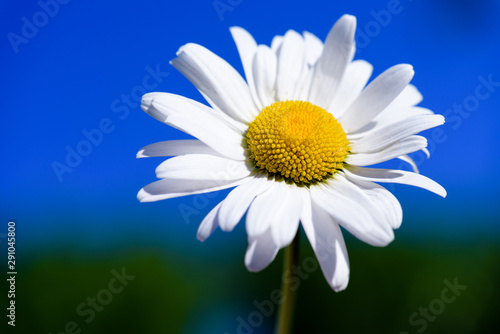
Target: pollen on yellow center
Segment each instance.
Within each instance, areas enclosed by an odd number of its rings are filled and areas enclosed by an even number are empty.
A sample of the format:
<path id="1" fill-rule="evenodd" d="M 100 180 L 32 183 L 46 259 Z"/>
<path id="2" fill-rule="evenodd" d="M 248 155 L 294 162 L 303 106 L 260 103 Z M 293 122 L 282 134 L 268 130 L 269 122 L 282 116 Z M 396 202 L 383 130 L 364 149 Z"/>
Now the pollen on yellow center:
<path id="1" fill-rule="evenodd" d="M 342 169 L 343 163 L 350 149 L 346 135 L 339 123 L 329 112 L 308 102 L 300 101 L 285 101 L 283 102 L 276 102 L 264 108 L 250 125 L 246 134 L 247 147 L 250 159 L 258 169 L 276 177 L 280 177 L 298 184 L 308 185 L 322 181 L 330 177 L 337 171 Z"/>

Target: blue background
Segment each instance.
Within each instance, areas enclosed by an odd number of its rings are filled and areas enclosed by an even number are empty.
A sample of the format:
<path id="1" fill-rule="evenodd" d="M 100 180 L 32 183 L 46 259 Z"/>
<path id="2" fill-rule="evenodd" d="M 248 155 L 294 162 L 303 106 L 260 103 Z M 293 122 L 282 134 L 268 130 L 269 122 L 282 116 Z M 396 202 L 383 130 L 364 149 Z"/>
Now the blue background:
<path id="1" fill-rule="evenodd" d="M 375 76 L 394 64 L 410 62 L 416 72 L 413 82 L 425 96 L 421 105 L 447 116 L 442 132 L 426 131 L 432 153 L 430 161 L 416 154 L 421 173 L 437 181 L 449 191 L 447 199 L 405 185 L 389 187 L 404 205 L 404 225 L 396 232 L 396 241 L 385 249 L 368 248 L 347 236 L 348 250 L 351 252 L 352 280 L 346 293 L 331 294 L 319 271 L 313 274 L 318 286 L 309 283 L 323 301 L 316 301 L 318 308 L 329 314 L 328 307 L 342 309 L 335 305 L 340 298 L 348 303 L 351 296 L 374 289 L 373 279 L 356 281 L 356 266 L 375 265 L 368 275 L 377 276 L 377 266 L 386 266 L 386 275 L 395 280 L 401 268 L 414 283 L 422 275 L 429 279 L 429 298 L 396 300 L 396 305 L 404 305 L 398 319 L 377 316 L 374 320 L 381 332 L 407 330 L 414 333 L 419 327 L 408 324 L 407 315 L 439 295 L 443 280 L 476 270 L 481 278 L 469 278 L 477 289 L 462 307 L 453 303 L 440 319 L 430 322 L 428 332 L 473 332 L 490 327 L 488 314 L 481 311 L 493 299 L 480 299 L 499 290 L 493 287 L 492 274 L 498 275 L 500 179 L 497 176 L 500 157 L 497 153 L 500 141 L 500 3 L 497 1 L 56 1 L 57 7 L 47 7 L 53 16 L 40 14 L 44 7 L 37 1 L 0 2 L 2 192 L 0 195 L 0 241 L 4 247 L 8 220 L 14 220 L 17 225 L 20 274 L 19 299 L 34 305 L 33 300 L 52 305 L 39 324 L 39 331 L 60 331 L 71 317 L 78 319 L 73 308 L 88 296 L 107 286 L 111 269 L 136 268 L 137 283 L 130 283 L 135 295 L 144 296 L 141 309 L 150 327 L 141 327 L 146 332 L 197 333 L 236 331 L 236 315 L 252 310 L 252 300 L 279 286 L 278 274 L 281 261 L 279 257 L 271 268 L 257 275 L 247 273 L 242 265 L 246 245 L 243 223 L 231 235 L 218 231 L 204 244 L 195 239 L 198 224 L 211 208 L 224 198 L 224 192 L 201 200 L 189 197 L 149 204 L 138 204 L 136 193 L 143 186 L 155 180 L 154 169 L 163 159 L 134 159 L 141 147 L 162 140 L 186 138 L 185 135 L 147 116 L 138 106 L 144 88 L 144 77 L 157 68 L 162 73 L 158 80 L 147 81 L 152 91 L 172 92 L 205 102 L 190 82 L 169 65 L 179 47 L 189 42 L 199 43 L 224 58 L 242 74 L 242 67 L 228 28 L 235 25 L 246 28 L 260 44 L 269 44 L 273 36 L 291 29 L 312 32 L 323 40 L 336 20 L 346 12 L 358 18 L 358 50 L 355 58 L 373 63 Z M 120 301 L 107 306 L 115 311 L 103 311 L 100 320 L 86 325 L 84 332 L 114 332 L 105 325 L 129 313 L 132 301 L 123 292 Z M 62 174 L 55 172 L 55 163 L 66 164 L 68 152 L 83 147 L 88 141 L 85 132 L 93 132 L 108 121 L 108 131 L 84 148 L 89 152 Z M 307 321 L 317 324 L 318 332 L 329 332 L 320 315 L 298 321 L 299 328 Z M 498 83 L 491 91 L 479 87 L 484 77 Z M 178 207 L 186 205 L 196 210 L 186 221 Z M 427 268 L 429 276 L 417 270 L 408 262 L 422 258 L 421 268 Z M 20 310 L 31 317 L 41 317 L 39 310 L 31 306 Z M 412 285 L 412 296 L 427 296 L 422 287 Z M 134 291 L 133 285 L 156 288 L 155 293 Z M 469 110 L 460 115 L 453 106 L 465 103 Z M 159 319 L 167 316 L 172 327 L 167 331 Z M 402 267 L 398 268 L 387 263 L 395 255 Z M 260 331 L 273 327 L 271 316 Z M 14 34 L 23 39 L 21 44 L 12 41 Z M 24 28 L 26 20 L 39 26 Z M 20 325 L 29 326 L 27 319 L 18 319 Z M 489 97 L 478 99 L 477 89 Z M 349 316 L 341 316 L 349 329 Z M 304 241 L 304 254 L 311 251 Z M 385 16 L 395 3 L 396 10 Z M 57 284 L 50 277 L 61 277 Z"/>

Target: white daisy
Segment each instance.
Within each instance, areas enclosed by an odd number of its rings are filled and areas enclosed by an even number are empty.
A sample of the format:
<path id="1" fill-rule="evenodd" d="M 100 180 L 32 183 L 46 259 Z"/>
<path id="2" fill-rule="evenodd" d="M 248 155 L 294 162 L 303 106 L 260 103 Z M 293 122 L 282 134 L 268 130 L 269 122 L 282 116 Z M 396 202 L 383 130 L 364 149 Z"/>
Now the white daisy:
<path id="1" fill-rule="evenodd" d="M 156 119 L 197 138 L 192 140 L 177 140 L 155 143 L 140 150 L 137 157 L 176 156 L 161 163 L 155 171 L 159 180 L 141 189 L 137 197 L 142 203 L 236 187 L 201 221 L 197 238 L 203 241 L 219 226 L 223 231 L 231 231 L 247 212 L 246 227 L 249 245 L 245 257 L 245 264 L 249 271 L 259 271 L 271 263 L 279 250 L 292 242 L 301 223 L 318 259 L 326 280 L 335 291 L 345 289 L 349 279 L 349 261 L 340 226 L 362 241 L 374 246 L 385 246 L 394 239 L 393 231 L 402 223 L 402 208 L 393 194 L 378 184 L 386 182 L 406 184 L 426 189 L 444 197 L 447 193 L 439 184 L 415 172 L 364 167 L 397 158 L 416 166 L 407 154 L 420 150 L 426 151 L 427 141 L 417 133 L 444 123 L 444 117 L 417 106 L 423 97 L 410 82 L 414 74 L 412 66 L 405 64 L 393 66 L 366 85 L 372 73 L 372 65 L 363 60 L 353 60 L 355 49 L 354 37 L 356 18 L 345 14 L 330 31 L 324 44 L 313 34 L 306 32 L 302 35 L 292 30 L 273 39 L 271 46 L 258 45 L 248 32 L 238 27 L 230 28 L 243 64 L 246 80 L 228 63 L 201 45 L 187 44 L 181 47 L 171 64 L 190 80 L 212 107 L 181 96 L 167 93 L 149 93 L 142 98 L 142 109 Z"/>

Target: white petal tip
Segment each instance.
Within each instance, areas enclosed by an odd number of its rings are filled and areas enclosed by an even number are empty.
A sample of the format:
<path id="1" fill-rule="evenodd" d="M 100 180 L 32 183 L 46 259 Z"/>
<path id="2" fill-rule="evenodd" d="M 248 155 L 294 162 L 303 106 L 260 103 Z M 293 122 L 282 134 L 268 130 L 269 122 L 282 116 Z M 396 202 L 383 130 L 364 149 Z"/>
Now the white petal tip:
<path id="1" fill-rule="evenodd" d="M 154 200 L 150 194 L 148 193 L 143 189 L 142 189 L 138 192 L 137 197 L 137 198 L 141 203 L 150 202 L 154 201 Z"/>
<path id="2" fill-rule="evenodd" d="M 345 14 L 338 20 L 341 21 L 348 21 L 345 23 L 354 24 L 354 26 L 357 22 L 357 21 L 356 17 L 350 14 Z"/>
<path id="3" fill-rule="evenodd" d="M 263 270 L 261 269 L 255 268 L 249 265 L 245 264 L 246 267 L 249 272 L 253 272 L 255 273 L 261 271 L 259 270 Z"/>
<path id="4" fill-rule="evenodd" d="M 430 157 L 430 152 L 427 148 L 423 148 L 422 150 L 426 156 L 428 160 Z"/>
<path id="5" fill-rule="evenodd" d="M 415 73 L 414 69 L 412 65 L 403 63 L 403 64 L 394 65 L 391 69 L 395 72 L 406 72 L 406 76 L 410 79 L 407 79 L 410 81 L 413 77 Z"/>
<path id="6" fill-rule="evenodd" d="M 295 38 L 299 38 L 302 39 L 302 36 L 296 31 L 292 29 L 290 29 L 286 32 L 285 36 L 289 35 L 293 35 Z"/>
<path id="7" fill-rule="evenodd" d="M 246 254 L 245 253 L 244 264 L 248 271 L 253 272 L 258 272 L 262 270 L 268 266 L 270 262 L 270 261 L 265 260 L 261 259 L 260 258 L 255 256 L 256 247 L 259 246 L 254 242 L 248 246 Z M 274 255 L 273 258 L 274 260 Z"/>
<path id="8" fill-rule="evenodd" d="M 253 273 L 259 272 L 266 268 L 268 266 L 257 265 L 259 264 L 253 263 L 249 260 L 247 262 L 247 258 L 245 256 L 245 266 L 249 272 L 255 272 Z"/>
<path id="9" fill-rule="evenodd" d="M 220 226 L 221 230 L 225 232 L 229 232 L 233 231 L 234 227 L 235 226 L 227 226 L 226 224 L 222 224 L 222 223 L 218 226 Z"/>
<path id="10" fill-rule="evenodd" d="M 199 242 L 203 242 L 208 238 L 202 235 L 198 234 L 197 235 L 197 240 L 201 241 Z"/>
<path id="11" fill-rule="evenodd" d="M 385 247 L 389 245 L 395 238 L 394 233 L 392 227 L 388 231 L 388 235 L 380 236 L 374 238 L 370 244 L 371 245 L 375 247 Z"/>
<path id="12" fill-rule="evenodd" d="M 253 272 L 257 272 L 260 270 L 257 270 L 257 269 L 252 262 L 250 257 L 246 255 L 244 261 L 245 267 L 246 267 L 248 271 Z"/>
<path id="13" fill-rule="evenodd" d="M 149 108 L 151 105 L 153 101 L 153 97 L 152 93 L 148 93 L 143 96 L 141 100 L 141 109 L 145 112 L 147 113 Z"/>
<path id="14" fill-rule="evenodd" d="M 237 26 L 231 26 L 233 27 L 229 27 L 229 29 L 232 34 L 240 32 L 246 32 L 246 30 L 241 27 Z"/>
<path id="15" fill-rule="evenodd" d="M 346 289 L 348 285 L 349 279 L 349 277 L 347 277 L 347 279 L 343 282 L 342 283 L 336 282 L 330 282 L 330 285 L 335 292 L 340 292 Z"/>
<path id="16" fill-rule="evenodd" d="M 408 64 L 398 64 L 400 65 L 396 65 L 398 70 L 408 72 L 408 77 L 409 75 L 412 79 L 415 74 L 415 70 L 414 70 L 412 65 Z"/>
<path id="17" fill-rule="evenodd" d="M 177 55 L 178 57 L 183 53 L 185 52 L 187 48 L 190 48 L 190 45 L 193 43 L 188 43 L 180 47 L 176 53 L 176 57 Z M 174 59 L 169 63 L 174 66 L 175 66 L 176 59 Z"/>
<path id="18" fill-rule="evenodd" d="M 401 64 L 395 65 L 396 68 L 403 69 L 408 71 L 412 71 L 414 70 L 412 65 L 410 64 L 403 63 Z"/>
<path id="19" fill-rule="evenodd" d="M 400 228 L 402 224 L 402 221 L 395 223 L 394 224 L 392 227 L 395 231 L 396 230 Z"/>
<path id="20" fill-rule="evenodd" d="M 209 228 L 211 229 L 207 229 L 207 226 L 204 226 L 203 222 L 202 224 L 200 224 L 196 237 L 198 241 L 203 242 L 205 242 L 212 234 L 215 230 L 217 226 L 213 226 Z"/>

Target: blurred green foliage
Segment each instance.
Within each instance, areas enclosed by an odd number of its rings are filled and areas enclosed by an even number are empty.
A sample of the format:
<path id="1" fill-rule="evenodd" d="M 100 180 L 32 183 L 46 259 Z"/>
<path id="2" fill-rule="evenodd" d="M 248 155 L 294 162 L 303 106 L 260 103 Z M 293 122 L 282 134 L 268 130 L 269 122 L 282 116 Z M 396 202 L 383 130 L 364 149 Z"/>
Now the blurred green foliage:
<path id="1" fill-rule="evenodd" d="M 99 256 L 90 256 L 74 251 L 69 247 L 34 256 L 19 267 L 16 289 L 17 316 L 15 329 L 9 327 L 8 333 L 191 333 L 272 333 L 277 307 L 269 308 L 270 293 L 281 286 L 282 251 L 268 268 L 257 274 L 246 272 L 242 259 L 246 244 L 225 252 L 238 254 L 233 257 L 201 256 L 194 253 L 175 253 L 158 250 L 124 247 Z M 307 262 L 310 269 L 300 282 L 295 319 L 295 333 L 441 333 L 493 333 L 500 328 L 498 324 L 500 271 L 498 264 L 500 246 L 492 242 L 467 242 L 444 245 L 430 241 L 425 245 L 417 246 L 399 238 L 387 248 L 369 247 L 349 237 L 347 242 L 351 265 L 351 280 L 346 291 L 335 293 L 329 288 L 319 268 L 314 269 L 314 262 Z M 455 296 L 449 291 L 444 294 L 446 300 L 455 299 L 451 302 L 443 302 L 443 290 L 447 287 L 445 280 L 453 284 L 454 280 L 467 287 Z M 301 263 L 314 256 L 306 239 L 302 237 L 301 250 Z M 135 277 L 120 289 L 115 275 L 113 271 Z M 95 298 L 97 309 L 90 306 L 87 298 Z M 428 309 L 426 318 L 420 311 L 422 307 Z M 268 306 L 261 312 L 256 304 Z M 5 279 L 0 289 L 7 291 Z M 94 309 L 94 317 L 90 318 L 90 309 Z M 2 310 L 6 306 L 2 297 Z M 413 323 L 409 319 L 414 314 Z"/>

